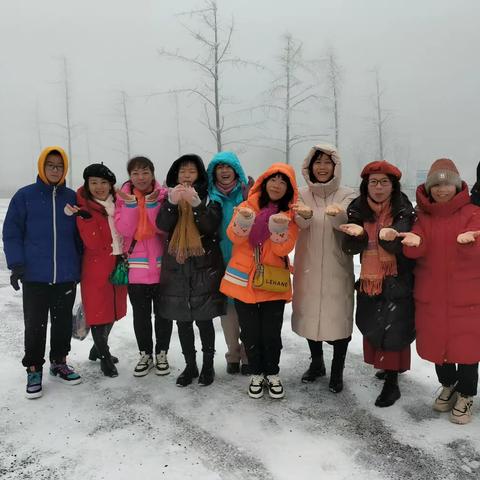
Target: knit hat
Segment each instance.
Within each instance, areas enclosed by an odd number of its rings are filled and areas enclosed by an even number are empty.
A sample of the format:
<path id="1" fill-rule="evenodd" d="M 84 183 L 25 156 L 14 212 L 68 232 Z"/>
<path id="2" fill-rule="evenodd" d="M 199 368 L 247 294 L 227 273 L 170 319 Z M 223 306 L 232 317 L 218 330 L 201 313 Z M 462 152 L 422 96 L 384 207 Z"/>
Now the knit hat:
<path id="1" fill-rule="evenodd" d="M 107 180 L 110 184 L 114 185 L 116 182 L 116 178 L 113 172 L 107 167 L 103 164 L 92 164 L 85 168 L 83 175 L 85 182 L 87 182 L 88 178 L 92 177 L 96 177 L 101 178 Z"/>
<path id="2" fill-rule="evenodd" d="M 371 174 L 380 174 L 391 175 L 395 177 L 400 180 L 402 173 L 397 167 L 390 163 L 385 160 L 375 161 L 366 164 L 361 173 L 361 178 L 365 178 Z"/>
<path id="3" fill-rule="evenodd" d="M 442 158 L 435 161 L 430 168 L 425 183 L 425 190 L 429 195 L 431 187 L 432 187 L 440 183 L 445 183 L 453 185 L 456 187 L 457 191 L 460 191 L 462 186 L 462 182 L 457 168 L 453 161 L 447 158 Z"/>

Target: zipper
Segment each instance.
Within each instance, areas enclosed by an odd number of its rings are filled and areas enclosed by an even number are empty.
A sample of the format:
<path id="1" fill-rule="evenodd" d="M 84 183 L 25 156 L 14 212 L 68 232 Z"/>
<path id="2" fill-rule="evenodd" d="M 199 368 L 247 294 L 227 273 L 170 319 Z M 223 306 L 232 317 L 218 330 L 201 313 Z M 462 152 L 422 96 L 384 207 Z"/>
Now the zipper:
<path id="1" fill-rule="evenodd" d="M 57 252 L 57 242 L 56 219 L 56 192 L 57 186 L 55 185 L 53 189 L 52 199 L 53 217 L 53 284 L 57 283 L 56 282 L 57 276 L 57 264 L 56 260 Z"/>

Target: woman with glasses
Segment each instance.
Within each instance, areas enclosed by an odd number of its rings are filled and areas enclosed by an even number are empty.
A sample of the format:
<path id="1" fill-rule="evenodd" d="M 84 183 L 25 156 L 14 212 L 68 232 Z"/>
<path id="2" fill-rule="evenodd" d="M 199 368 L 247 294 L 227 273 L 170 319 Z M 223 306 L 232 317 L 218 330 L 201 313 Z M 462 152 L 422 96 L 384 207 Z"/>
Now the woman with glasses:
<path id="1" fill-rule="evenodd" d="M 363 336 L 364 358 L 365 362 L 385 371 L 385 382 L 382 390 L 375 403 L 379 407 L 387 407 L 393 405 L 401 396 L 398 384 L 398 372 L 408 370 L 410 366 L 410 344 L 414 338 L 414 318 L 412 261 L 407 259 L 402 252 L 402 239 L 397 232 L 409 232 L 416 214 L 406 195 L 401 192 L 400 183 L 401 173 L 398 168 L 386 161 L 375 161 L 366 165 L 361 173 L 360 196 L 351 202 L 347 210 L 348 223 L 339 227 L 345 234 L 342 247 L 346 254 L 360 254 L 361 264 L 360 279 L 356 282 L 357 298 L 356 323 Z"/>

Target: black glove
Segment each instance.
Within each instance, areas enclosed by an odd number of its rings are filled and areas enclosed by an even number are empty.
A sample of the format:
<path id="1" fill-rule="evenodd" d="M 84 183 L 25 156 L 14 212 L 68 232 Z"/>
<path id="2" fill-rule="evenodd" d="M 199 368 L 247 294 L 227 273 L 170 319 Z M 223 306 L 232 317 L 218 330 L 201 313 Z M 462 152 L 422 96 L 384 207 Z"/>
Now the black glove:
<path id="1" fill-rule="evenodd" d="M 11 276 L 10 277 L 10 281 L 11 285 L 14 289 L 16 291 L 20 290 L 19 280 L 23 283 L 24 273 L 25 275 L 25 270 L 24 266 L 20 265 L 21 266 L 16 266 L 12 268 Z"/>
<path id="2" fill-rule="evenodd" d="M 84 219 L 88 219 L 92 218 L 92 216 L 88 211 L 84 210 L 79 210 L 73 215 L 79 216 Z"/>

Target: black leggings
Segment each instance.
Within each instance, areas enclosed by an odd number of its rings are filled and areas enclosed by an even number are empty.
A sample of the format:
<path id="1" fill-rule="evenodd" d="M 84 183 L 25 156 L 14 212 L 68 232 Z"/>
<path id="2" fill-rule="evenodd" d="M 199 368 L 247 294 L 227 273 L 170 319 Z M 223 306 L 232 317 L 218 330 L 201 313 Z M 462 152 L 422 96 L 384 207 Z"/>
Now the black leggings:
<path id="1" fill-rule="evenodd" d="M 180 343 L 182 348 L 182 352 L 187 360 L 187 363 L 195 357 L 196 350 L 195 349 L 195 339 L 193 327 L 193 321 L 177 321 L 177 325 Z M 203 355 L 213 355 L 215 351 L 215 332 L 212 319 L 207 320 L 198 320 L 195 322 L 199 330 L 201 340 Z"/>
<path id="2" fill-rule="evenodd" d="M 333 346 L 333 357 L 345 357 L 348 349 L 348 345 L 351 339 L 351 335 L 348 338 L 335 340 L 326 342 Z M 311 354 L 312 361 L 323 356 L 323 342 L 307 339 Z"/>

